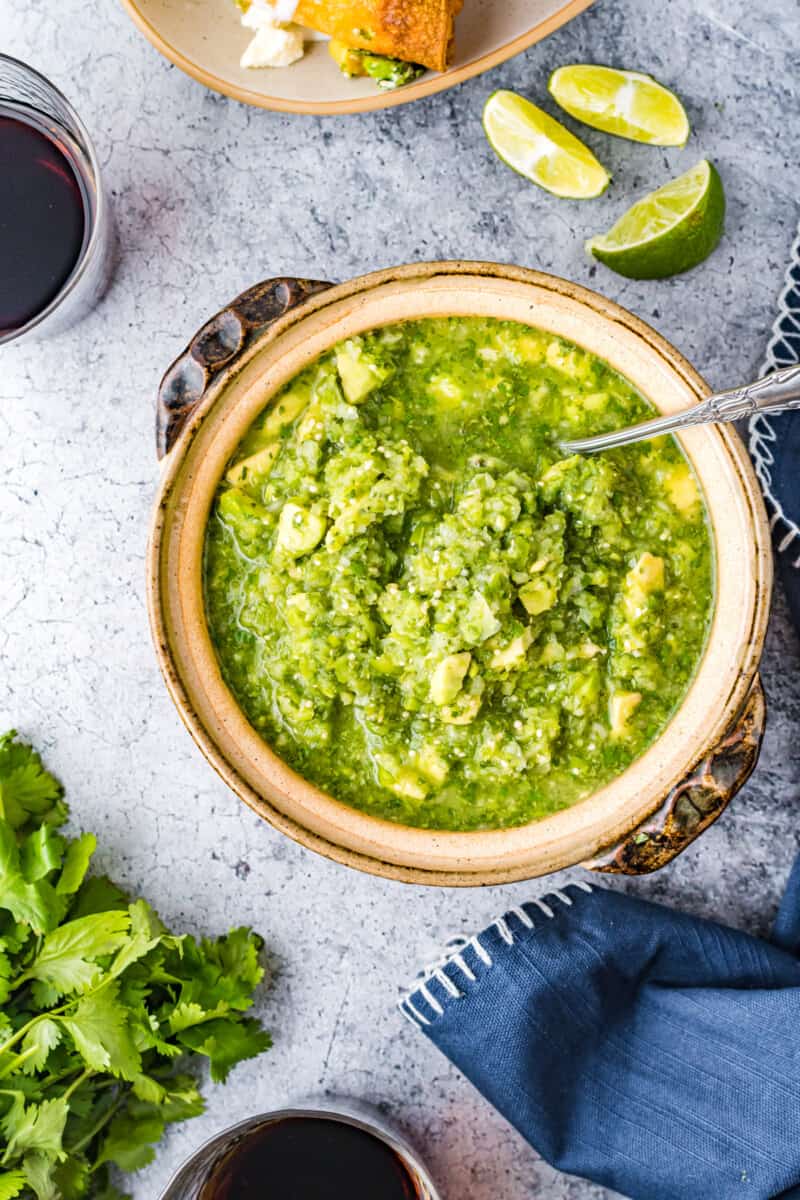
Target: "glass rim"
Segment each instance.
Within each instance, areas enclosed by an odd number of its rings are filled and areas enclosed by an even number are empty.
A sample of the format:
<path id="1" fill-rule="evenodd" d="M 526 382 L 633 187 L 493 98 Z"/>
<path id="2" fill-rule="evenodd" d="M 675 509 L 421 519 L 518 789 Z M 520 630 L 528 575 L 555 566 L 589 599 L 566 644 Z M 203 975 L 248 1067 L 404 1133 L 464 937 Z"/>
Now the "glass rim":
<path id="1" fill-rule="evenodd" d="M 103 233 L 103 228 L 107 218 L 108 202 L 103 188 L 100 167 L 94 143 L 85 124 L 72 104 L 58 87 L 40 71 L 14 56 L 0 52 L 0 65 L 7 63 L 34 77 L 53 93 L 63 105 L 79 136 L 92 173 L 96 200 L 96 210 L 90 234 L 72 271 L 62 287 L 47 305 L 24 324 L 6 334 L 0 334 L 0 346 L 11 343 L 27 334 L 43 322 L 64 302 L 80 283 L 84 276 Z M 4 99 L 13 102 L 10 97 L 0 96 L 0 105 Z"/>
<path id="2" fill-rule="evenodd" d="M 208 1138 L 180 1163 L 160 1194 L 160 1200 L 179 1200 L 177 1193 L 173 1198 L 173 1188 L 181 1183 L 181 1176 L 195 1161 L 211 1150 L 218 1142 L 221 1150 L 226 1142 L 258 1125 L 293 1119 L 309 1119 L 328 1120 L 352 1126 L 374 1137 L 393 1151 L 405 1166 L 412 1170 L 426 1189 L 430 1200 L 441 1200 L 440 1194 L 424 1163 L 413 1146 L 384 1120 L 380 1110 L 361 1110 L 357 1101 L 350 1106 L 345 1099 L 341 1103 L 310 1100 L 293 1105 L 263 1112 L 244 1119 L 220 1130 Z"/>

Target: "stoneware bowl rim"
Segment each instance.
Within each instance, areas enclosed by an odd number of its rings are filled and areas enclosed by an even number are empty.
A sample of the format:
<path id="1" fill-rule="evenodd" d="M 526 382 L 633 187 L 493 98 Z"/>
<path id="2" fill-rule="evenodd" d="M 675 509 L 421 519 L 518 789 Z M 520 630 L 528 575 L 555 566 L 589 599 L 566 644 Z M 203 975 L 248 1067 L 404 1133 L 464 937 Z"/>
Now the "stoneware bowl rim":
<path id="1" fill-rule="evenodd" d="M 253 731 L 222 680 L 204 618 L 201 575 L 202 542 L 214 489 L 237 442 L 270 395 L 340 337 L 397 320 L 437 314 L 508 316 L 564 335 L 611 362 L 665 410 L 686 406 L 708 393 L 708 386 L 680 353 L 638 318 L 589 289 L 544 273 L 492 263 L 444 262 L 416 264 L 376 272 L 330 288 L 281 318 L 253 343 L 230 372 L 213 382 L 165 460 L 148 553 L 148 597 L 151 625 L 162 672 L 181 716 L 203 753 L 234 791 L 260 815 L 295 840 L 345 865 L 410 882 L 452 885 L 501 883 L 541 875 L 589 859 L 633 830 L 659 807 L 668 791 L 713 749 L 742 708 L 756 675 L 768 617 L 771 582 L 771 553 L 766 515 L 754 472 L 740 438 L 729 427 L 695 427 L 679 439 L 701 480 L 714 532 L 718 596 L 707 648 L 689 693 L 656 743 L 623 774 L 578 805 L 522 828 L 463 833 L 417 830 L 371 817 L 333 799 L 292 772 Z"/>

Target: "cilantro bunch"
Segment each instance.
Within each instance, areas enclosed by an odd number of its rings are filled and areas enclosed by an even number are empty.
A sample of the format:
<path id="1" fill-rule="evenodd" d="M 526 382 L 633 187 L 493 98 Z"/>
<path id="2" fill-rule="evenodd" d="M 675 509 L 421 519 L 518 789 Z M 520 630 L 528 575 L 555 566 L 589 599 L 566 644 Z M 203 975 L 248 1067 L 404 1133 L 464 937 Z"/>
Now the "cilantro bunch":
<path id="1" fill-rule="evenodd" d="M 262 939 L 243 927 L 215 940 L 171 935 L 144 900 L 131 901 L 107 878 L 85 876 L 97 841 L 89 832 L 71 840 L 59 832 L 69 813 L 58 781 L 45 770 L 38 754 L 10 733 L 0 738 L 0 1200 L 82 1200 L 125 1200 L 109 1180 L 110 1165 L 134 1171 L 150 1161 L 167 1124 L 201 1114 L 204 1104 L 193 1077 L 181 1068 L 189 1055 L 209 1058 L 212 1079 L 223 1082 L 235 1063 L 265 1051 L 272 1043 L 256 1020 L 244 1016 L 264 971 L 257 961 Z"/>

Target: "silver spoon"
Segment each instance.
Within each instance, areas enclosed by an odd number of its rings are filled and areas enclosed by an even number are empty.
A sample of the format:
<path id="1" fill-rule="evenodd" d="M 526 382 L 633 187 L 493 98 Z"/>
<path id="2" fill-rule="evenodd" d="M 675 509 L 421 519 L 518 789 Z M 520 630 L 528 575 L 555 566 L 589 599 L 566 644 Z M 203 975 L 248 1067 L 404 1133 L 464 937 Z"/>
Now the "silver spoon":
<path id="1" fill-rule="evenodd" d="M 761 412 L 776 412 L 800 408 L 800 364 L 780 369 L 745 386 L 713 394 L 703 401 L 681 412 L 658 417 L 629 427 L 590 437 L 561 443 L 561 449 L 567 453 L 589 453 L 613 448 L 648 439 L 699 424 L 734 421 Z"/>

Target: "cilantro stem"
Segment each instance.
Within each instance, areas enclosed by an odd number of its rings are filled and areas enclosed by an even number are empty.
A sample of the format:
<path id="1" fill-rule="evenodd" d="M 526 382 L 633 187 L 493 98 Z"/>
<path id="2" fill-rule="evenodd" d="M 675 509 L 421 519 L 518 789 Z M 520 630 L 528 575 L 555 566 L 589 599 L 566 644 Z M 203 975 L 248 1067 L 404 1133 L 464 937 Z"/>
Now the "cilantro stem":
<path id="1" fill-rule="evenodd" d="M 61 1098 L 66 1101 L 68 1101 L 76 1089 L 84 1082 L 94 1074 L 92 1070 L 88 1068 L 82 1072 L 64 1092 Z"/>
<path id="2" fill-rule="evenodd" d="M 100 1116 L 90 1130 L 71 1146 L 66 1148 L 69 1155 L 76 1155 L 86 1148 L 96 1136 L 110 1121 L 125 1101 L 126 1095 L 124 1092 L 115 1098 L 113 1104 L 104 1112 Z"/>
<path id="3" fill-rule="evenodd" d="M 0 1056 L 6 1053 L 23 1038 L 26 1034 L 38 1021 L 42 1019 L 43 1014 L 40 1014 L 32 1018 L 4 1043 L 0 1047 Z"/>
<path id="4" fill-rule="evenodd" d="M 72 1004 L 76 1003 L 75 999 L 67 1001 L 58 1008 L 39 1014 L 31 1019 L 25 1024 L 0 1047 L 0 1057 L 7 1052 L 23 1038 L 35 1024 L 44 1019 L 58 1017 Z"/>
<path id="5" fill-rule="evenodd" d="M 25 1024 L 0 1047 L 0 1057 L 20 1041 L 30 1029 L 39 1021 L 47 1018 L 51 1019 L 59 1017 L 72 1006 L 76 1005 L 83 999 L 96 995 L 114 981 L 112 976 L 105 977 L 94 987 L 65 1001 L 58 1007 L 42 1013 L 31 1019 Z"/>
<path id="6" fill-rule="evenodd" d="M 11 1074 L 19 1068 L 24 1061 L 37 1052 L 37 1050 L 40 1048 L 34 1045 L 19 1054 L 15 1055 L 14 1059 L 4 1068 L 0 1072 L 0 1080 L 4 1079 L 7 1075 Z"/>
<path id="7" fill-rule="evenodd" d="M 52 1073 L 43 1079 L 41 1085 L 44 1090 L 53 1085 L 71 1077 L 75 1075 L 75 1067 L 72 1066 L 58 1073 Z"/>

